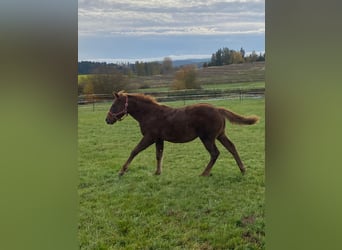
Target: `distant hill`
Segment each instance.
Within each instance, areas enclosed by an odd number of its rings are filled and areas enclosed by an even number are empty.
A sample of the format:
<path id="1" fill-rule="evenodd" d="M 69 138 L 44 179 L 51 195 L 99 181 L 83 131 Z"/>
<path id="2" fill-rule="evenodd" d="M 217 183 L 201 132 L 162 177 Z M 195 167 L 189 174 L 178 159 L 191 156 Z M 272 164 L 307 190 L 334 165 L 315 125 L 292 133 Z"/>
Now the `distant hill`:
<path id="1" fill-rule="evenodd" d="M 177 67 L 185 65 L 197 65 L 197 67 L 202 67 L 204 62 L 210 62 L 211 59 L 209 58 L 205 58 L 201 59 L 189 59 L 177 60 L 173 60 L 173 67 Z"/>

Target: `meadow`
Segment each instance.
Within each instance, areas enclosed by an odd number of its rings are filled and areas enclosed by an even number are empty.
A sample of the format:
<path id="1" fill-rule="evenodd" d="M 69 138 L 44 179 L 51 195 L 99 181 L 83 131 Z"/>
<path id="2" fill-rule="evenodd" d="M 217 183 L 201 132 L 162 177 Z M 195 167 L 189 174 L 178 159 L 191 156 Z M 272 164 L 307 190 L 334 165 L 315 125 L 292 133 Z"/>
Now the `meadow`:
<path id="1" fill-rule="evenodd" d="M 80 249 L 265 249 L 265 243 L 265 154 L 265 130 L 264 99 L 226 100 L 207 100 L 211 104 L 228 108 L 238 113 L 246 115 L 254 114 L 260 116 L 260 122 L 251 126 L 232 125 L 227 121 L 226 134 L 234 143 L 247 169 L 245 176 L 242 176 L 231 154 L 217 141 L 217 145 L 221 153 L 211 172 L 211 177 L 199 177 L 209 160 L 209 155 L 199 139 L 183 144 L 165 143 L 164 150 L 163 171 L 160 176 L 153 175 L 156 168 L 155 149 L 154 145 L 140 153 L 131 164 L 128 173 L 122 177 L 118 177 L 118 172 L 141 137 L 138 124 L 131 116 L 111 126 L 105 123 L 105 117 L 111 103 L 96 104 L 95 112 L 91 106 L 84 105 L 79 107 L 78 121 L 79 181 L 79 239 Z M 184 105 L 184 101 L 165 103 L 167 105 L 177 107 Z M 187 105 L 198 101 L 186 101 Z"/>
<path id="2" fill-rule="evenodd" d="M 233 83 L 229 83 L 221 84 L 223 83 L 215 84 L 204 84 L 200 87 L 204 90 L 245 90 L 250 89 L 265 88 L 265 81 L 261 81 L 257 82 L 245 82 Z M 170 87 L 164 86 L 166 87 L 158 87 L 146 88 L 136 89 L 135 92 L 142 93 L 149 92 L 147 93 L 160 92 L 165 92 L 170 91 Z"/>

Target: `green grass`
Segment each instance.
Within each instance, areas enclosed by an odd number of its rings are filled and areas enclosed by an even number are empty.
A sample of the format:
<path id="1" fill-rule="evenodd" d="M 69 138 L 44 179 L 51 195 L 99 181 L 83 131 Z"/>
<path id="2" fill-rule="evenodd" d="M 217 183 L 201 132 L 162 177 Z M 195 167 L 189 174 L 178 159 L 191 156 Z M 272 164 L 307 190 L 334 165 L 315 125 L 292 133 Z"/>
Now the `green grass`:
<path id="1" fill-rule="evenodd" d="M 158 92 L 166 92 L 171 90 L 170 87 L 153 87 L 149 88 L 142 88 L 131 91 L 133 92 L 140 93 L 144 93 L 149 92 L 147 93 Z"/>
<path id="2" fill-rule="evenodd" d="M 247 89 L 258 88 L 265 88 L 265 82 L 263 81 L 259 81 L 257 82 L 248 82 L 228 83 L 207 84 L 202 84 L 201 87 L 206 90 L 219 90 L 217 89 L 224 90 Z M 146 92 L 166 92 L 171 90 L 169 86 L 162 86 L 158 87 L 154 87 L 138 89 L 132 90 L 131 92 L 143 93 Z M 78 83 L 87 79 L 90 75 L 78 75 Z"/>
<path id="3" fill-rule="evenodd" d="M 215 84 L 206 84 L 202 86 L 204 90 L 205 89 L 222 89 L 226 90 L 231 89 L 231 90 L 238 89 L 246 89 L 261 88 L 265 88 L 265 83 L 264 81 L 262 82 L 249 82 L 233 83 Z"/>
<path id="4" fill-rule="evenodd" d="M 245 115 L 255 114 L 261 117 L 260 123 L 252 126 L 242 126 L 227 124 L 227 134 L 235 144 L 247 169 L 246 175 L 242 176 L 232 156 L 218 143 L 221 154 L 212 170 L 212 177 L 199 177 L 209 160 L 209 155 L 199 140 L 183 144 L 165 143 L 162 175 L 154 176 L 156 165 L 154 145 L 140 153 L 133 161 L 127 174 L 120 178 L 116 175 L 133 148 L 141 137 L 138 123 L 130 117 L 111 126 L 107 125 L 104 120 L 110 103 L 98 104 L 94 112 L 87 105 L 79 108 L 79 191 L 80 206 L 79 239 L 81 249 L 265 249 L 264 194 L 265 190 L 264 161 L 264 99 L 246 99 L 241 102 L 237 100 L 222 100 L 210 101 L 213 105 L 223 106 Z M 172 106 L 181 106 L 183 102 L 167 103 Z"/>
<path id="5" fill-rule="evenodd" d="M 206 90 L 227 90 L 246 89 L 261 88 L 265 88 L 265 83 L 264 81 L 262 82 L 251 82 L 231 83 L 209 84 L 203 84 L 201 87 Z M 138 89 L 133 91 L 136 92 L 141 93 L 148 92 L 150 93 L 155 92 L 161 92 L 166 91 L 164 92 L 170 91 L 170 87 L 155 87 L 153 88 Z"/>

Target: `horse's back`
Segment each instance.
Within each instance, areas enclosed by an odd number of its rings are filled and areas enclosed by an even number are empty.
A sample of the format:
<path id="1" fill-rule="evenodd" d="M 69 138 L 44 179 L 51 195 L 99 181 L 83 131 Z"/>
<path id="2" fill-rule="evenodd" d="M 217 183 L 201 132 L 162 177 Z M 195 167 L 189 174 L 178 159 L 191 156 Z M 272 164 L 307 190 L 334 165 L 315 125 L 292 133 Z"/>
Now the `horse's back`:
<path id="1" fill-rule="evenodd" d="M 222 132 L 222 128 L 223 130 L 225 125 L 225 120 L 219 112 L 218 109 L 211 105 L 207 104 L 197 104 L 171 110 L 170 109 L 164 119 L 160 121 L 160 128 L 162 135 L 163 139 L 173 142 L 185 142 L 190 141 L 198 137 L 208 136 L 215 137 Z"/>
<path id="2" fill-rule="evenodd" d="M 129 99 L 126 98 L 126 103 L 128 107 L 127 112 L 135 119 L 139 122 L 141 133 L 150 140 L 158 141 L 163 140 L 174 142 L 187 142 L 199 137 L 203 138 L 208 137 L 212 138 L 219 135 L 224 127 L 225 123 L 225 119 L 219 111 L 219 109 L 209 104 L 196 104 L 178 108 L 174 108 L 164 105 L 158 104 L 153 98 L 142 95 L 128 95 Z"/>
<path id="3" fill-rule="evenodd" d="M 221 129 L 224 128 L 225 124 L 225 118 L 221 115 L 219 111 L 216 107 L 209 104 L 194 104 L 196 105 L 189 106 L 189 110 L 188 111 L 190 118 L 191 122 L 197 129 L 203 133 L 215 133 L 219 130 L 223 130 Z"/>

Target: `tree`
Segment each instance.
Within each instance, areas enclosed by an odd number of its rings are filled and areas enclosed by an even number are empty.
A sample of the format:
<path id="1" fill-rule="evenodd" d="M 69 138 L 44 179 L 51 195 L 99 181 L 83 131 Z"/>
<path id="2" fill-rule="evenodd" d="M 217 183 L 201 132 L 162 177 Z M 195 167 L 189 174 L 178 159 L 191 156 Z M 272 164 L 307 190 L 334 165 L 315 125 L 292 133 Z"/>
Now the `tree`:
<path id="1" fill-rule="evenodd" d="M 93 84 L 89 81 L 90 82 L 85 83 L 83 89 L 83 94 L 88 95 L 94 94 L 94 88 Z"/>
<path id="2" fill-rule="evenodd" d="M 240 53 L 243 59 L 245 58 L 245 51 L 241 46 Z"/>
<path id="3" fill-rule="evenodd" d="M 219 49 L 216 53 L 216 66 L 221 66 L 223 65 L 223 61 L 222 59 L 223 53 L 222 49 Z"/>
<path id="4" fill-rule="evenodd" d="M 244 61 L 244 60 L 240 52 L 234 51 L 231 54 L 231 63 L 236 64 L 243 63 Z"/>
<path id="5" fill-rule="evenodd" d="M 97 74 L 88 75 L 88 76 L 82 79 L 79 83 L 79 88 L 80 94 L 84 94 L 88 95 L 93 94 L 110 94 L 114 91 L 127 90 L 131 89 L 128 81 L 128 77 L 123 75 L 122 73 L 114 69 L 108 69 L 102 68 L 101 70 L 99 69 Z"/>
<path id="6" fill-rule="evenodd" d="M 211 60 L 208 64 L 208 66 L 219 66 L 233 64 L 244 63 L 245 61 L 252 60 L 257 60 L 257 58 L 249 58 L 251 57 L 246 58 L 245 55 L 245 50 L 241 47 L 242 48 L 238 51 L 233 50 L 226 47 L 223 48 L 218 50 L 214 53 L 213 54 L 212 53 Z M 259 55 L 258 60 L 262 59 Z"/>
<path id="7" fill-rule="evenodd" d="M 162 63 L 162 74 L 167 74 L 172 72 L 173 70 L 173 63 L 171 58 L 169 57 L 165 57 Z"/>
<path id="8" fill-rule="evenodd" d="M 216 55 L 214 52 L 211 57 L 211 62 L 210 60 L 209 66 L 216 66 Z"/>
<path id="9" fill-rule="evenodd" d="M 247 62 L 253 62 L 257 61 L 258 57 L 257 53 L 253 50 L 252 52 L 246 59 Z"/>
<path id="10" fill-rule="evenodd" d="M 151 62 L 150 64 L 151 70 L 150 68 L 151 75 L 158 75 L 162 73 L 162 65 L 158 62 L 154 61 L 156 62 Z"/>
<path id="11" fill-rule="evenodd" d="M 265 61 L 265 52 L 263 55 L 260 53 L 256 61 Z"/>
<path id="12" fill-rule="evenodd" d="M 138 76 L 144 76 L 145 74 L 145 70 L 144 63 L 142 62 L 136 61 L 135 64 L 135 71 Z"/>
<path id="13" fill-rule="evenodd" d="M 174 81 L 172 87 L 172 88 L 176 90 L 187 89 L 199 89 L 201 88 L 198 82 L 197 81 L 197 72 L 195 66 L 185 66 L 176 72 Z"/>
<path id="14" fill-rule="evenodd" d="M 94 87 L 92 83 L 91 82 L 87 82 L 84 86 L 83 89 L 83 93 L 86 97 L 85 98 L 87 102 L 93 102 L 94 100 L 93 96 L 94 92 Z"/>
<path id="15" fill-rule="evenodd" d="M 233 51 L 228 49 L 226 46 L 225 49 L 224 47 L 222 52 L 223 52 L 222 58 L 223 56 L 223 64 L 226 65 L 231 64 L 232 62 L 232 58 L 231 54 Z"/>

